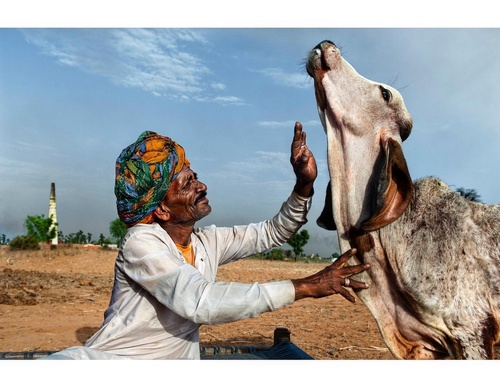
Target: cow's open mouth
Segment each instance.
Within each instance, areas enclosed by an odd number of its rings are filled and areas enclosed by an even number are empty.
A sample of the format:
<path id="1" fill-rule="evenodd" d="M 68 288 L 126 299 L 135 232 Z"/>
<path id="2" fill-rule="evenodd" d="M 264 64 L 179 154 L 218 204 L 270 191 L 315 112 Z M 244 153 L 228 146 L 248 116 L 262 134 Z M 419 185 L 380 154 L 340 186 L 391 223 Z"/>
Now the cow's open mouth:
<path id="1" fill-rule="evenodd" d="M 321 77 L 324 72 L 331 70 L 331 67 L 326 57 L 325 53 L 328 48 L 332 48 L 338 51 L 337 47 L 332 41 L 326 40 L 319 44 L 310 51 L 306 65 L 307 72 L 311 77 L 315 79 Z"/>
<path id="2" fill-rule="evenodd" d="M 322 43 L 319 43 L 314 49 L 310 51 L 308 59 L 306 63 L 306 70 L 309 76 L 314 79 L 315 91 L 316 98 L 317 104 L 320 110 L 324 111 L 326 107 L 326 98 L 324 89 L 322 84 L 322 80 L 324 73 L 330 69 L 325 62 L 322 47 Z"/>
<path id="3" fill-rule="evenodd" d="M 322 55 L 321 50 L 318 46 L 310 52 L 306 64 L 306 70 L 308 74 L 311 78 L 315 78 L 316 76 L 316 72 L 321 69 L 321 59 Z"/>

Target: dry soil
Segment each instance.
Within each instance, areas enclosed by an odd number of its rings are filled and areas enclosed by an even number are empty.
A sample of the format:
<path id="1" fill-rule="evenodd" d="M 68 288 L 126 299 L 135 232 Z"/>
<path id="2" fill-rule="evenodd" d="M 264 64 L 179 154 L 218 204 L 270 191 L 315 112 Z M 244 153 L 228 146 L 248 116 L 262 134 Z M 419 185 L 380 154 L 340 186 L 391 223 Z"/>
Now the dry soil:
<path id="1" fill-rule="evenodd" d="M 103 319 L 103 312 L 107 308 L 113 281 L 113 269 L 117 251 L 75 247 L 69 247 L 53 250 L 31 251 L 11 251 L 7 249 L 0 249 L 0 352 L 22 352 L 58 350 L 84 343 L 99 327 Z M 293 305 L 271 313 L 265 313 L 259 317 L 228 324 L 201 327 L 200 345 L 269 346 L 273 345 L 273 333 L 276 328 L 287 328 L 291 333 L 291 341 L 317 360 L 389 360 L 394 358 L 383 343 L 373 318 L 360 300 L 352 304 L 337 294 L 328 298 L 300 300 Z M 314 273 L 327 264 L 286 261 L 242 260 L 219 268 L 218 281 L 261 282 L 301 277 Z"/>

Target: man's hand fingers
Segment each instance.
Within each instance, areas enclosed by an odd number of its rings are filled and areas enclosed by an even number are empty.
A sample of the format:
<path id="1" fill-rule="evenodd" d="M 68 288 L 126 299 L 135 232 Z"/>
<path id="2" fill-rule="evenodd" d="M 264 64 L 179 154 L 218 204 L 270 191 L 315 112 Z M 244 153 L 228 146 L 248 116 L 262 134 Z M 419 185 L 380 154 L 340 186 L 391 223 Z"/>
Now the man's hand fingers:
<path id="1" fill-rule="evenodd" d="M 357 274 L 363 272 L 371 267 L 370 266 L 369 264 L 358 264 L 356 265 L 344 267 L 340 269 L 339 270 L 343 276 L 349 276 Z"/>
<path id="2" fill-rule="evenodd" d="M 349 278 L 349 286 L 343 286 L 345 287 L 349 287 L 353 289 L 366 289 L 370 287 L 365 283 L 352 279 Z"/>
<path id="3" fill-rule="evenodd" d="M 294 128 L 294 138 L 293 140 L 294 142 L 299 141 L 301 140 L 302 132 L 302 125 L 300 122 L 296 122 Z"/>
<path id="4" fill-rule="evenodd" d="M 343 288 L 337 292 L 350 302 L 353 303 L 355 303 L 355 297 L 348 291 L 344 288 Z"/>
<path id="5" fill-rule="evenodd" d="M 357 251 L 356 248 L 352 248 L 347 251 L 343 253 L 340 257 L 336 259 L 334 263 L 331 265 L 335 268 L 339 268 L 343 267 L 352 256 L 354 256 Z"/>
<path id="6" fill-rule="evenodd" d="M 296 121 L 294 131 L 294 136 L 291 147 L 291 162 L 295 165 L 299 160 L 302 156 L 304 149 L 303 145 L 305 144 L 305 132 L 302 131 L 302 127 L 301 123 L 297 122 Z"/>

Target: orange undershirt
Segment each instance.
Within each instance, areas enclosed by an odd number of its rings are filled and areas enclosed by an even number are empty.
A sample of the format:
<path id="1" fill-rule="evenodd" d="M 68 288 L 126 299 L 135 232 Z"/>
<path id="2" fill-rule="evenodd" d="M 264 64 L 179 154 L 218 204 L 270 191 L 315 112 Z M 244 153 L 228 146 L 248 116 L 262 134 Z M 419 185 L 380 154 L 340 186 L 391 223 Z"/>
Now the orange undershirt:
<path id="1" fill-rule="evenodd" d="M 176 246 L 182 254 L 188 264 L 194 266 L 194 251 L 192 247 L 192 246 L 191 242 L 188 246 L 184 246 L 177 244 L 176 245 Z"/>

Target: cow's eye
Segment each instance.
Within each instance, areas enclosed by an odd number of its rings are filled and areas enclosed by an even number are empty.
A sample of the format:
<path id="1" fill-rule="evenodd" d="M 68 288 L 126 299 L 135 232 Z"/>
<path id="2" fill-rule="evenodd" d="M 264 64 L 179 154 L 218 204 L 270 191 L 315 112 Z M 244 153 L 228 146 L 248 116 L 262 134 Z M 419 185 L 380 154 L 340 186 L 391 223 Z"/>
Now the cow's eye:
<path id="1" fill-rule="evenodd" d="M 383 98 L 386 102 L 389 102 L 391 99 L 392 95 L 390 91 L 382 86 L 380 86 L 380 90 Z"/>

